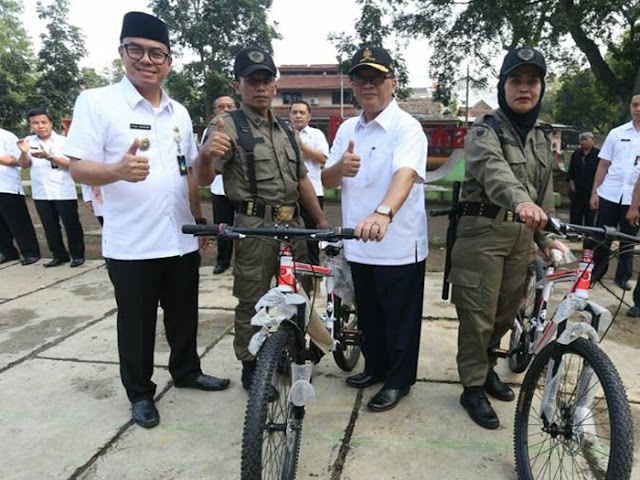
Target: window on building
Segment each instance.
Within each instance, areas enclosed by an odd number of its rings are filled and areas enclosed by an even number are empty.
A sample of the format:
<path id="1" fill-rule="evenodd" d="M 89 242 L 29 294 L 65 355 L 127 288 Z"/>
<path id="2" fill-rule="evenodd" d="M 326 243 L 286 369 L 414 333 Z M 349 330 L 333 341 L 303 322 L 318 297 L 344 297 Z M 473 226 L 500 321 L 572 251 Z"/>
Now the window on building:
<path id="1" fill-rule="evenodd" d="M 289 105 L 295 102 L 295 101 L 302 100 L 302 92 L 298 91 L 291 91 L 287 92 L 282 92 L 283 102 L 285 105 Z"/>
<path id="2" fill-rule="evenodd" d="M 351 90 L 344 90 L 343 95 L 344 100 L 343 103 L 346 104 L 353 104 L 354 100 Z M 332 104 L 337 105 L 341 104 L 341 95 L 339 90 L 337 91 L 332 91 Z"/>

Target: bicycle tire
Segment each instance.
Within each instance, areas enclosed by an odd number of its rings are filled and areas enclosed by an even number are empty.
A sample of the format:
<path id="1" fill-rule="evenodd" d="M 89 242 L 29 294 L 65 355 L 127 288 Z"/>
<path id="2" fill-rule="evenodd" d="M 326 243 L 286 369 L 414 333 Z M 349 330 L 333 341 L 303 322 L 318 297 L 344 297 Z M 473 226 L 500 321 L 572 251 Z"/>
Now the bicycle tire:
<path id="1" fill-rule="evenodd" d="M 300 449 L 304 407 L 297 407 L 289 402 L 289 391 L 291 387 L 291 361 L 294 347 L 293 334 L 288 328 L 283 326 L 268 337 L 259 353 L 254 378 L 247 405 L 243 432 L 241 462 L 241 480 L 279 479 L 295 479 Z"/>
<path id="2" fill-rule="evenodd" d="M 343 304 L 340 297 L 334 295 L 333 300 L 333 306 L 336 319 L 333 332 L 335 340 L 341 340 L 343 333 L 347 330 L 357 335 L 358 325 L 357 315 L 355 309 Z M 333 352 L 333 356 L 336 363 L 343 371 L 351 371 L 358 362 L 361 351 L 360 345 L 347 345 L 339 342 Z"/>
<path id="3" fill-rule="evenodd" d="M 558 478 L 610 480 L 629 480 L 631 473 L 633 458 L 633 446 L 632 417 L 623 384 L 613 363 L 598 345 L 584 338 L 579 338 L 567 345 L 551 342 L 534 359 L 525 377 L 518 399 L 514 425 L 514 444 L 516 468 L 519 480 L 530 480 L 546 478 Z M 553 403 L 549 403 L 555 410 L 552 421 L 545 421 L 541 413 L 541 400 L 548 374 L 549 363 L 552 359 L 562 365 L 558 378 L 558 389 Z M 579 384 L 589 386 L 580 390 Z M 579 402 L 587 403 L 580 407 Z M 589 396 L 581 395 L 586 391 Z M 591 379 L 585 383 L 584 378 Z"/>
<path id="4" fill-rule="evenodd" d="M 524 300 L 517 313 L 514 322 L 518 322 L 521 327 L 519 335 L 515 327 L 511 329 L 511 333 L 509 343 L 509 352 L 516 352 L 508 356 L 508 364 L 511 371 L 515 373 L 521 373 L 525 371 L 531 360 L 532 356 L 529 350 L 531 343 L 531 329 L 530 320 L 534 310 L 535 306 L 539 304 L 542 294 L 541 290 L 535 288 L 535 284 L 545 276 L 544 265 L 540 258 L 537 258 L 529 264 L 525 283 Z"/>

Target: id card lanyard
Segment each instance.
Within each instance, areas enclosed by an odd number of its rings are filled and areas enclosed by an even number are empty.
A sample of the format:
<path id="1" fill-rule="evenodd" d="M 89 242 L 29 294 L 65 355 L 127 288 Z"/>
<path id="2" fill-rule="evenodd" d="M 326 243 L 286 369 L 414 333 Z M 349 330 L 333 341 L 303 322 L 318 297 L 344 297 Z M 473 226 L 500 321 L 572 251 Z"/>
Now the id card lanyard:
<path id="1" fill-rule="evenodd" d="M 174 140 L 176 142 L 177 150 L 177 159 L 179 170 L 181 176 L 186 176 L 188 172 L 186 162 L 186 157 L 182 153 L 181 149 L 181 145 L 182 135 L 178 127 L 177 126 L 173 128 Z"/>

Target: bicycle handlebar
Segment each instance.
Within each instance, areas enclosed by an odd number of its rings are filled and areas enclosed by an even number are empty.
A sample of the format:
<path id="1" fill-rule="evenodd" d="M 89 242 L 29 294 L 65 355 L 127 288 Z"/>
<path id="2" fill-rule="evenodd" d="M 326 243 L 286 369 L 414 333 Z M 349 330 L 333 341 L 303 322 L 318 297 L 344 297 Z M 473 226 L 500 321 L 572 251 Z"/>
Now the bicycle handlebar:
<path id="1" fill-rule="evenodd" d="M 344 239 L 353 239 L 357 238 L 353 228 L 334 227 L 329 229 L 311 229 L 290 227 L 286 225 L 280 225 L 260 227 L 237 227 L 223 224 L 201 225 L 182 225 L 182 232 L 186 234 L 192 234 L 195 236 L 212 236 L 221 237 L 229 239 L 238 239 L 250 236 L 255 237 L 272 237 L 280 239 L 291 237 L 306 237 L 312 240 L 323 241 L 334 241 Z"/>
<path id="2" fill-rule="evenodd" d="M 632 243 L 640 243 L 640 237 L 633 236 L 619 231 L 615 228 L 610 226 L 596 227 L 565 223 L 556 218 L 550 217 L 545 228 L 545 230 L 555 233 L 562 234 L 575 233 L 592 237 L 599 236 L 612 239 L 626 240 Z"/>

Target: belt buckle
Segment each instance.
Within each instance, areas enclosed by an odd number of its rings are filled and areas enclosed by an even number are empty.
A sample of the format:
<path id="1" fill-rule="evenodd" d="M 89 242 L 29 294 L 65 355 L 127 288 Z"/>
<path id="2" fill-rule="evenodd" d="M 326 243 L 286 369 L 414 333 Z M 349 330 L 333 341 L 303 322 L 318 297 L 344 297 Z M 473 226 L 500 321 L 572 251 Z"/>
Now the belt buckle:
<path id="1" fill-rule="evenodd" d="M 281 206 L 277 207 L 276 214 L 276 220 L 279 222 L 287 222 L 292 220 L 294 215 L 294 206 Z"/>
<path id="2" fill-rule="evenodd" d="M 506 210 L 506 214 L 505 218 L 507 222 L 513 222 L 514 220 L 514 212 L 510 210 L 508 210 L 507 212 Z"/>

